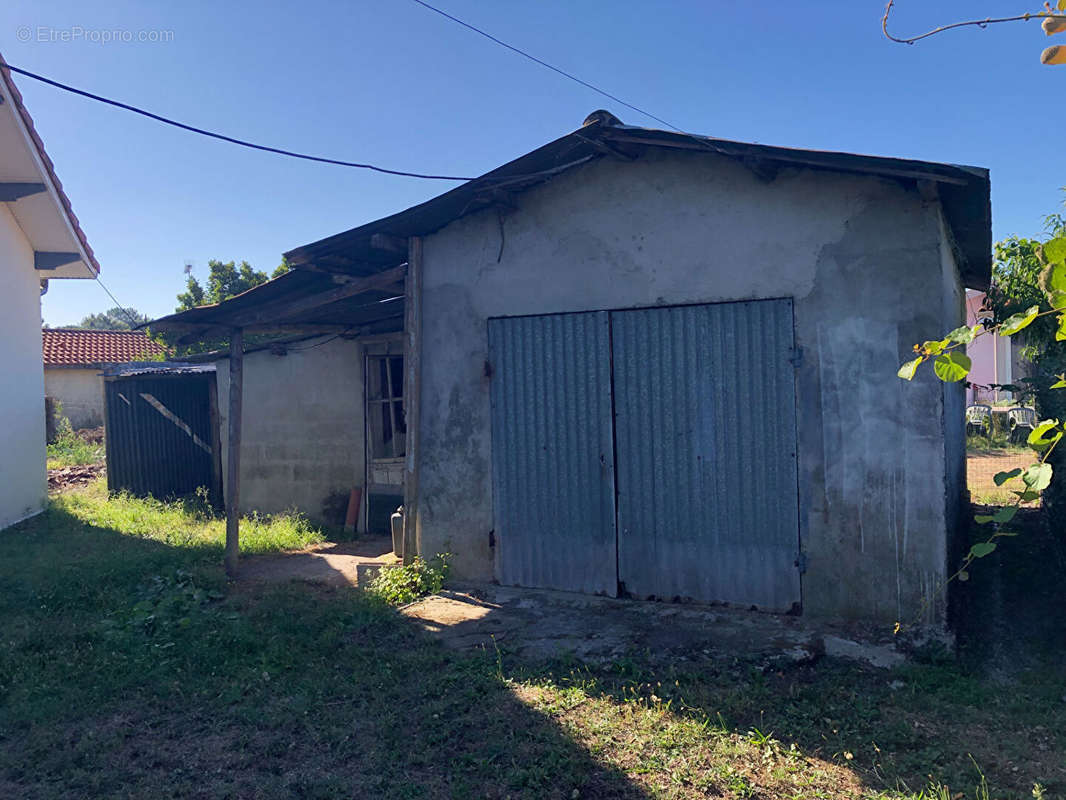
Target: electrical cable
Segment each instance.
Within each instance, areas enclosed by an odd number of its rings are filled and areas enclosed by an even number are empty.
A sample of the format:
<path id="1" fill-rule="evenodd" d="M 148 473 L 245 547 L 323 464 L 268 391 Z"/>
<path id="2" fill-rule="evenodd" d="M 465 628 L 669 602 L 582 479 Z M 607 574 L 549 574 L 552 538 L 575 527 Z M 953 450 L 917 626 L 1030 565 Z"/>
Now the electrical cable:
<path id="1" fill-rule="evenodd" d="M 369 170 L 386 174 L 430 180 L 469 181 L 474 178 L 411 172 L 386 168 L 366 163 L 354 162 L 301 153 L 259 144 L 203 129 L 165 117 L 135 106 L 82 90 L 5 62 L 0 63 L 11 71 L 62 90 L 143 116 L 180 129 L 247 148 L 314 162 Z"/>
<path id="2" fill-rule="evenodd" d="M 97 282 L 115 304 L 125 315 L 130 325 L 131 330 L 136 330 L 141 323 L 134 316 L 123 304 L 118 301 L 114 295 L 101 280 L 98 273 L 93 276 Z"/>
<path id="3" fill-rule="evenodd" d="M 501 40 L 485 31 L 421 0 L 412 0 L 417 4 L 446 18 L 539 65 L 544 67 L 601 95 L 662 124 L 677 132 L 682 133 L 681 129 L 671 123 L 620 98 L 592 84 L 521 49 Z"/>

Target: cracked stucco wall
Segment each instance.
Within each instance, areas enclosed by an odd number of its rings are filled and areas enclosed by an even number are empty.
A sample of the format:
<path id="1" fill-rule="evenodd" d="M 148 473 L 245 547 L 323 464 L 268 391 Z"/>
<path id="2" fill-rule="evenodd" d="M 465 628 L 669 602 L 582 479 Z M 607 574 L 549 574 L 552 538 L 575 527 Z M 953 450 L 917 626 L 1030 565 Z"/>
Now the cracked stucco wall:
<path id="1" fill-rule="evenodd" d="M 798 420 L 800 534 L 809 565 L 802 584 L 805 614 L 894 620 L 916 613 L 925 602 L 930 620 L 943 620 L 943 606 L 935 591 L 945 572 L 947 527 L 949 480 L 960 480 L 945 444 L 945 391 L 927 370 L 908 385 L 894 375 L 912 344 L 961 324 L 961 307 L 944 296 L 959 285 L 944 254 L 939 204 L 923 202 L 913 185 L 886 179 L 788 168 L 766 183 L 730 159 L 704 154 L 650 152 L 631 164 L 601 159 L 518 196 L 518 209 L 501 217 L 493 209 L 475 213 L 426 238 L 424 249 L 422 435 L 419 540 L 422 553 L 452 552 L 457 575 L 481 579 L 493 578 L 490 394 L 490 378 L 485 376 L 488 317 L 783 297 L 795 298 L 796 341 L 805 354 L 796 376 Z"/>

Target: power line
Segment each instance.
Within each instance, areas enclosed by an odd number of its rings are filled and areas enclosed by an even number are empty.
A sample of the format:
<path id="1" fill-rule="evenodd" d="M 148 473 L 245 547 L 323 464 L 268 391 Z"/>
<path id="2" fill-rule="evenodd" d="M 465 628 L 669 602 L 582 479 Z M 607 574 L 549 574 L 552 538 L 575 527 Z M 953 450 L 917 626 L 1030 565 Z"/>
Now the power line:
<path id="1" fill-rule="evenodd" d="M 135 329 L 141 324 L 127 308 L 121 303 L 117 299 L 114 295 L 101 280 L 98 272 L 93 276 L 97 282 L 105 292 L 126 317 L 130 325 L 131 329 Z"/>
<path id="2" fill-rule="evenodd" d="M 683 132 L 680 128 L 665 120 L 626 101 L 578 77 L 496 37 L 491 34 L 444 11 L 431 5 L 423 0 L 414 0 L 417 4 L 446 18 L 539 65 L 544 67 L 605 97 L 660 123 L 677 132 Z"/>
<path id="3" fill-rule="evenodd" d="M 296 152 L 250 142 L 200 128 L 159 115 L 141 108 L 82 90 L 13 65 L 9 63 L 3 65 L 13 72 L 68 92 L 140 115 L 183 130 L 248 148 L 309 161 L 368 170 L 386 174 L 431 180 L 468 181 L 474 179 L 468 177 L 427 174 L 390 169 L 370 164 L 335 159 Z"/>

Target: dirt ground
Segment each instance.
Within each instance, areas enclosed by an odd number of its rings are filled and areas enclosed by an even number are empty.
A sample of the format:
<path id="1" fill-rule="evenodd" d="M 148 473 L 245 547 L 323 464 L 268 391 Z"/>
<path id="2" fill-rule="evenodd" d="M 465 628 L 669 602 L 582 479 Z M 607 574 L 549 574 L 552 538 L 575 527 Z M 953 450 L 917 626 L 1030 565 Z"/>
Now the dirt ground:
<path id="1" fill-rule="evenodd" d="M 53 493 L 67 491 L 73 488 L 85 486 L 91 483 L 99 476 L 103 475 L 106 471 L 104 463 L 81 465 L 52 469 L 48 469 L 48 490 Z"/>
<path id="2" fill-rule="evenodd" d="M 299 552 L 282 555 L 252 556 L 243 560 L 240 570 L 240 580 L 254 582 L 283 582 L 291 580 L 301 580 L 319 582 L 335 585 L 358 585 L 360 566 L 393 564 L 398 561 L 392 553 L 391 537 L 384 536 L 362 537 L 355 541 L 338 543 L 330 542 Z"/>

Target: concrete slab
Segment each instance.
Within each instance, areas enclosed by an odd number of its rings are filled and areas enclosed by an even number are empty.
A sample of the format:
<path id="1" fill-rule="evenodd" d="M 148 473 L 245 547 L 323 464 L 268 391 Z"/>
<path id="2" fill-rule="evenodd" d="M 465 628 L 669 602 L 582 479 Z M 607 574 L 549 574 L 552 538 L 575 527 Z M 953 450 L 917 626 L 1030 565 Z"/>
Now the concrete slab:
<path id="1" fill-rule="evenodd" d="M 863 633 L 845 624 L 812 623 L 800 617 L 765 614 L 737 609 L 623 600 L 553 591 L 512 588 L 486 584 L 469 584 L 452 588 L 404 607 L 401 612 L 454 649 L 501 649 L 526 659 L 536 660 L 569 655 L 584 661 L 611 661 L 633 652 L 675 660 L 741 656 L 771 669 L 814 660 L 826 655 L 864 662 L 884 669 L 903 663 L 906 655 L 896 646 L 891 629 Z"/>

